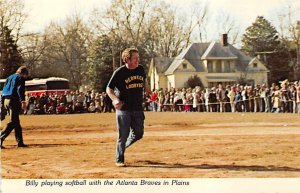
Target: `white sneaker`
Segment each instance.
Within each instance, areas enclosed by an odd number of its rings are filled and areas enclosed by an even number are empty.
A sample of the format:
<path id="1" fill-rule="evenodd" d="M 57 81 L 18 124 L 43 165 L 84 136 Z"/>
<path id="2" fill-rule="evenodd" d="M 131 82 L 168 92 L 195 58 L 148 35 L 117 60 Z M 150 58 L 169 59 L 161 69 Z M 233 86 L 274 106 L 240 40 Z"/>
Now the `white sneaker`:
<path id="1" fill-rule="evenodd" d="M 125 167 L 126 166 L 125 163 L 121 162 L 118 162 L 114 164 L 118 167 Z"/>

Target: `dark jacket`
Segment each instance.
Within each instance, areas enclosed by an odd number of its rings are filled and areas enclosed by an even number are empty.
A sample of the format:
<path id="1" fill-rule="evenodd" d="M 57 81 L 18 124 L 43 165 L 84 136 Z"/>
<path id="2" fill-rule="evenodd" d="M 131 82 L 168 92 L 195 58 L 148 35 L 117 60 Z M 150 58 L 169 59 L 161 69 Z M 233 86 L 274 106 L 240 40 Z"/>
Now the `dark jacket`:
<path id="1" fill-rule="evenodd" d="M 8 77 L 2 91 L 2 96 L 6 98 L 13 98 L 18 99 L 21 101 L 25 101 L 25 80 L 21 75 L 16 73 L 17 74 L 13 74 Z"/>

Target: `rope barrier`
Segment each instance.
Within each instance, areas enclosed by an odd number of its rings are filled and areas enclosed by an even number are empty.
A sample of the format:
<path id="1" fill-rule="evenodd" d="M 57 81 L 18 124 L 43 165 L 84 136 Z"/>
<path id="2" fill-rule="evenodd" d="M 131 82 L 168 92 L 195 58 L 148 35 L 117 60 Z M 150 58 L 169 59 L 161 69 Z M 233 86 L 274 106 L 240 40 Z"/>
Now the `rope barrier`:
<path id="1" fill-rule="evenodd" d="M 236 104 L 240 102 L 242 102 L 258 99 L 263 99 L 265 98 L 257 97 L 253 97 L 255 98 L 245 99 L 247 100 L 242 100 L 231 102 L 222 102 L 218 101 L 220 102 L 208 103 L 199 103 L 196 105 L 211 105 L 218 104 L 216 105 L 221 104 Z M 164 106 L 171 106 L 176 105 L 180 106 L 189 105 L 194 105 L 192 104 L 174 104 L 176 103 L 172 104 L 168 103 L 169 104 L 161 104 Z M 282 101 L 282 98 L 280 102 L 296 102 L 296 100 L 292 100 Z"/>

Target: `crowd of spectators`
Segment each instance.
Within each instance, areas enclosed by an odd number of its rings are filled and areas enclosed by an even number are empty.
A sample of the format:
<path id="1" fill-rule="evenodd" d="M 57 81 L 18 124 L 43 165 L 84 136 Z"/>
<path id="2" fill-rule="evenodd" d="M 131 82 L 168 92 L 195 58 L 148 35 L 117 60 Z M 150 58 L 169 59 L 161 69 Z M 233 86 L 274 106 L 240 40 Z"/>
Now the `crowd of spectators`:
<path id="1" fill-rule="evenodd" d="M 194 88 L 173 88 L 169 90 L 165 89 L 154 90 L 150 95 L 145 93 L 144 104 L 144 110 L 149 111 L 164 112 L 168 111 L 179 112 L 269 112 L 300 113 L 300 82 L 290 82 L 286 80 L 279 85 L 273 84 L 269 86 L 265 84 L 252 86 L 248 85 L 239 85 L 239 84 L 223 86 L 220 83 L 217 87 L 207 88 L 196 87 Z M 105 92 L 96 92 L 93 90 L 85 93 L 77 91 L 61 94 L 57 94 L 27 95 L 27 109 L 23 114 L 61 114 L 84 113 L 97 113 L 114 112 L 115 110 L 109 97 Z"/>
<path id="2" fill-rule="evenodd" d="M 146 100 L 146 110 L 159 111 L 174 111 L 178 112 L 182 111 L 189 112 L 269 112 L 300 113 L 300 82 L 290 82 L 287 80 L 283 80 L 280 85 L 273 84 L 269 86 L 266 84 L 252 86 L 248 85 L 241 85 L 237 84 L 224 86 L 224 88 L 221 83 L 217 87 L 207 88 L 203 89 L 199 87 L 165 90 L 161 89 L 157 90 L 153 90 L 153 92 Z"/>
<path id="3" fill-rule="evenodd" d="M 67 114 L 80 113 L 113 112 L 114 108 L 110 99 L 106 93 L 102 92 L 103 93 L 93 91 L 89 91 L 85 93 L 77 91 L 73 92 L 66 92 L 63 94 L 40 94 L 42 95 L 34 94 L 36 95 L 27 94 L 27 109 L 23 114 Z"/>

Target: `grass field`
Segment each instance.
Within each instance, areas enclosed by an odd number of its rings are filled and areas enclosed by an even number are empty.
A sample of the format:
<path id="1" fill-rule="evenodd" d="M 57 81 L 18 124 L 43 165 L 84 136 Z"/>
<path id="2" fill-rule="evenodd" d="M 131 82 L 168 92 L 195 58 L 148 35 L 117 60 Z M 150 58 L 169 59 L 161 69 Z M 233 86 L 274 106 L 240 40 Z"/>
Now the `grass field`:
<path id="1" fill-rule="evenodd" d="M 17 148 L 13 132 L 4 143 L 5 149 L 1 149 L 2 171 L 2 177 L 6 179 L 27 178 L 194 178 L 219 177 L 226 178 L 247 177 L 254 178 L 300 177 L 300 114 L 230 113 L 160 113 L 146 112 L 145 134 L 143 139 L 139 141 L 127 150 L 125 155 L 127 167 L 119 168 L 114 166 L 115 154 L 115 143 L 117 135 L 114 113 L 96 114 L 21 116 L 24 139 L 29 148 Z M 5 119 L 1 128 L 7 124 Z"/>

